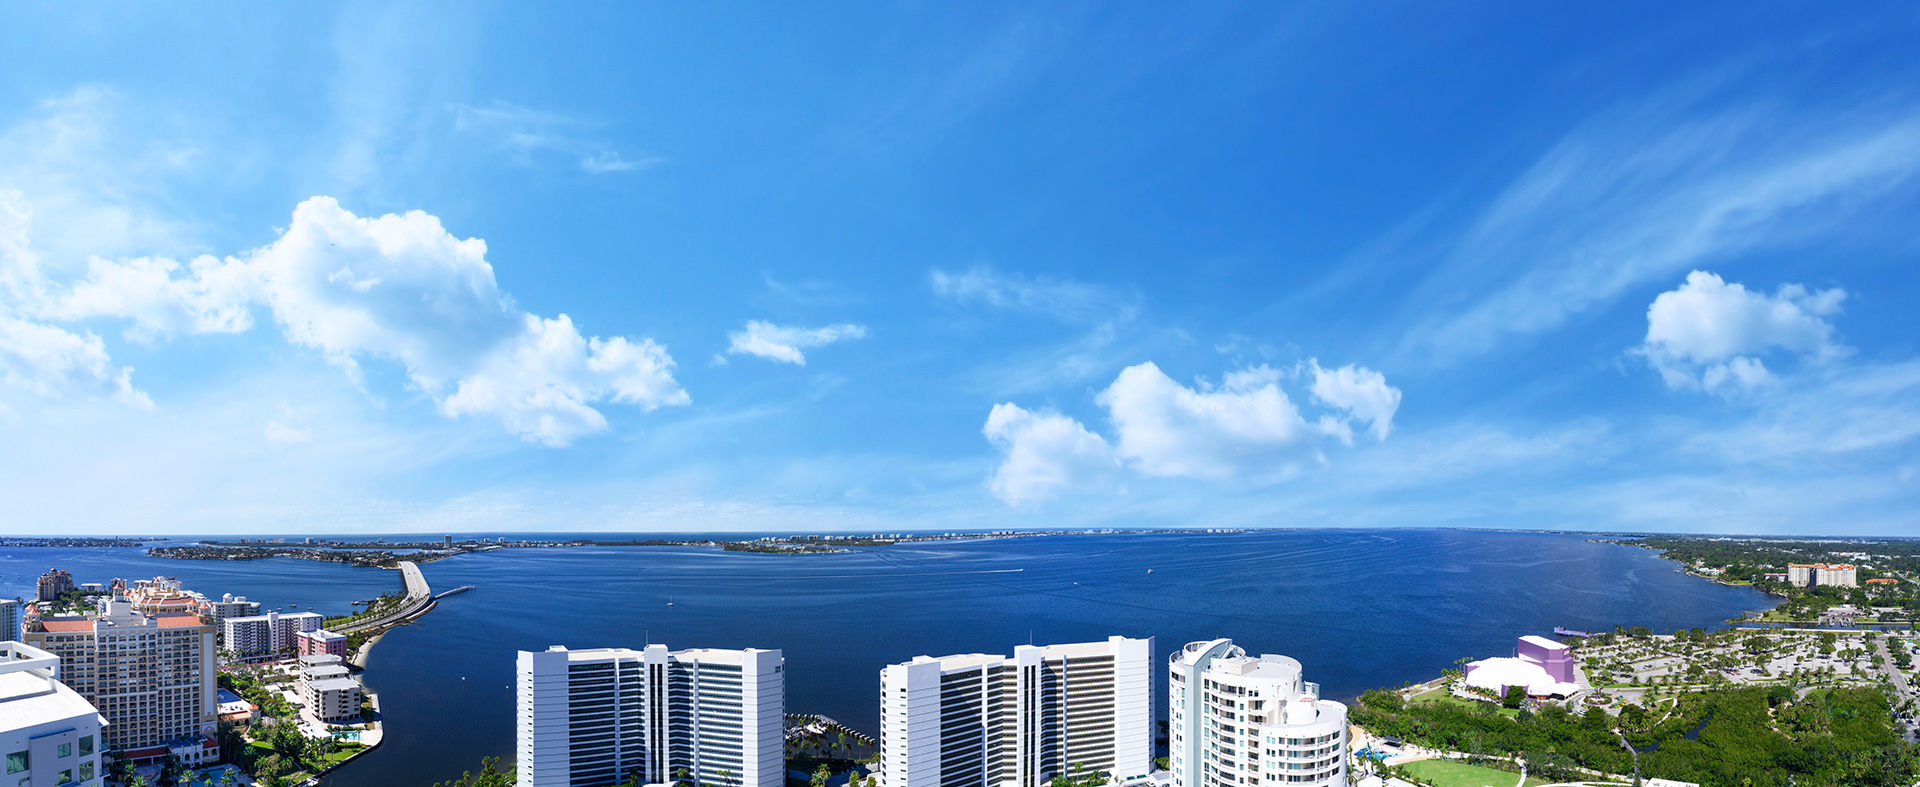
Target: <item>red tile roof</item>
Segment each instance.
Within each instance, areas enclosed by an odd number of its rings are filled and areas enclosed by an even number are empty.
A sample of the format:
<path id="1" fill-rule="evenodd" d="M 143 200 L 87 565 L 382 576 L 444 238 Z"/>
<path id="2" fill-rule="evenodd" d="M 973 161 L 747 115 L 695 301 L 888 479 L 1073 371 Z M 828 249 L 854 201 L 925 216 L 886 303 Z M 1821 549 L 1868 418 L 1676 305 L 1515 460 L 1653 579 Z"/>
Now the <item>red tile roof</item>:
<path id="1" fill-rule="evenodd" d="M 194 615 L 180 615 L 157 618 L 157 622 L 160 627 L 180 627 L 197 626 L 202 625 L 199 617 Z"/>
<path id="2" fill-rule="evenodd" d="M 91 620 L 53 620 L 49 621 L 43 620 L 40 625 L 48 632 L 78 632 L 85 631 L 90 632 L 95 629 L 95 622 Z"/>

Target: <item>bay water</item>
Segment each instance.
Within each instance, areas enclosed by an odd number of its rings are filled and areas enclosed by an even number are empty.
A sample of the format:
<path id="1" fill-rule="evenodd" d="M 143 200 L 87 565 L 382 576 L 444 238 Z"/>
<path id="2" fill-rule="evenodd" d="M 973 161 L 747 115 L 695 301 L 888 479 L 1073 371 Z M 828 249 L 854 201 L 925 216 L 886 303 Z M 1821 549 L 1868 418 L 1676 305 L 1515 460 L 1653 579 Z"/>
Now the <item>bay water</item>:
<path id="1" fill-rule="evenodd" d="M 512 757 L 515 652 L 548 647 L 762 647 L 784 651 L 788 713 L 822 713 L 866 732 L 878 733 L 878 670 L 919 655 L 1010 654 L 1013 646 L 1152 636 L 1158 662 L 1187 642 L 1228 636 L 1251 652 L 1292 655 L 1332 699 L 1433 677 L 1460 657 L 1510 656 L 1519 635 L 1642 625 L 1658 630 L 1717 626 L 1743 611 L 1770 608 L 1775 601 L 1749 588 L 1723 586 L 1681 573 L 1650 551 L 1570 534 L 1408 529 L 1099 534 L 904 543 L 841 554 L 790 555 L 734 553 L 703 547 L 585 547 L 512 549 L 464 555 L 422 565 L 435 592 L 471 585 L 413 624 L 391 630 L 374 649 L 363 680 L 380 695 L 387 725 L 386 744 L 326 777 L 326 786 L 416 787 L 456 777 L 486 756 Z M 350 612 L 351 602 L 402 588 L 396 571 L 288 559 L 230 562 L 155 559 L 136 549 L 0 548 L 0 596 L 32 595 L 34 577 L 51 567 L 67 568 L 82 583 L 170 575 L 210 597 L 231 593 L 290 611 Z M 1156 664 L 1155 677 L 1164 717 L 1165 668 Z"/>

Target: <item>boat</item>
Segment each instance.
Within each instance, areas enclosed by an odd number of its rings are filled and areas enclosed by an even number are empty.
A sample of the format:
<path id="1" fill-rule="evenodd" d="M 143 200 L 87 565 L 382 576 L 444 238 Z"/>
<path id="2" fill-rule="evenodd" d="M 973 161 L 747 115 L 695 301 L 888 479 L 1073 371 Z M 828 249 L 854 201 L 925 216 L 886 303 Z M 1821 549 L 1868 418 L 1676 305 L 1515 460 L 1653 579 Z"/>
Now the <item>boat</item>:
<path id="1" fill-rule="evenodd" d="M 1146 573 L 1151 574 L 1154 570 L 1150 568 L 1148 568 Z"/>
<path id="2" fill-rule="evenodd" d="M 674 602 L 672 601 L 670 596 L 670 600 L 666 603 L 668 607 L 674 606 Z"/>

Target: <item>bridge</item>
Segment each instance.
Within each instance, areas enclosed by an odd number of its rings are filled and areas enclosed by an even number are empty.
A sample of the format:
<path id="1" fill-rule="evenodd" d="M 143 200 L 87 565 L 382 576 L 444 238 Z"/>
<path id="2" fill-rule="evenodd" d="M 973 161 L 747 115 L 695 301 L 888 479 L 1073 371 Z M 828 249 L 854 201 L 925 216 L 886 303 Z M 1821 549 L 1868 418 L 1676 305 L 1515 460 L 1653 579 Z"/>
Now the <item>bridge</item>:
<path id="1" fill-rule="evenodd" d="M 339 634 L 348 634 L 388 626 L 416 617 L 431 608 L 435 601 L 430 588 L 417 564 L 411 561 L 402 561 L 398 564 L 406 589 L 406 596 L 399 607 L 376 617 L 358 621 L 332 630 Z"/>

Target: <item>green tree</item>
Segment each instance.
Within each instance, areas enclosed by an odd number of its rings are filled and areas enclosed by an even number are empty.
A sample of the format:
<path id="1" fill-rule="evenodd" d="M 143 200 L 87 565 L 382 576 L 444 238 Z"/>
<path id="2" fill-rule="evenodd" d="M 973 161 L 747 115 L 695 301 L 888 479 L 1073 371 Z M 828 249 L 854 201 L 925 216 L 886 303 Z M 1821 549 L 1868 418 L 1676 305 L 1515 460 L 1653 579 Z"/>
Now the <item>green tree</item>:
<path id="1" fill-rule="evenodd" d="M 459 779 L 434 783 L 433 787 L 509 787 L 515 783 L 514 773 L 511 766 L 501 770 L 498 757 L 493 758 L 482 758 L 482 769 L 477 774 L 471 771 L 463 772 Z"/>
<path id="2" fill-rule="evenodd" d="M 1506 708 L 1520 708 L 1525 704 L 1527 696 L 1525 686 L 1514 685 L 1508 687 L 1504 693 L 1502 703 Z"/>

